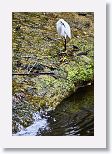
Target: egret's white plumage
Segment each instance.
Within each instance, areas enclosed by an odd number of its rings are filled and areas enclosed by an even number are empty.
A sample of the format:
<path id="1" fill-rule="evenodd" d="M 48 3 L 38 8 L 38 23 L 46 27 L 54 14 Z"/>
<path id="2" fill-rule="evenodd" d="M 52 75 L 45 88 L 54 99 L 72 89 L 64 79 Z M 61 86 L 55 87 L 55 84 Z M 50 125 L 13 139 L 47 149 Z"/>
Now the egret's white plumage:
<path id="1" fill-rule="evenodd" d="M 65 39 L 65 51 L 66 49 L 66 39 L 67 37 L 71 38 L 71 30 L 69 24 L 63 19 L 59 19 L 57 23 L 56 24 L 57 31 L 59 35 L 64 37 Z"/>
<path id="2" fill-rule="evenodd" d="M 59 35 L 65 37 L 66 39 L 67 35 L 70 39 L 71 37 L 71 32 L 69 24 L 63 19 L 59 19 L 59 20 L 56 24 L 57 31 Z"/>

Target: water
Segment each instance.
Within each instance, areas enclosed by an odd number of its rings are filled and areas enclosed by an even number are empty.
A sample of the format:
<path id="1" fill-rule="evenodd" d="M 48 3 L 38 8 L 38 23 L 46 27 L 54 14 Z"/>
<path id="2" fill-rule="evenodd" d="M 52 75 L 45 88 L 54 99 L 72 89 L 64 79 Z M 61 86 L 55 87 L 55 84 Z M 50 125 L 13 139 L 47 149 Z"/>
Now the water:
<path id="1" fill-rule="evenodd" d="M 50 113 L 50 117 L 48 120 L 48 125 L 50 129 L 46 130 L 41 133 L 41 135 L 50 136 L 64 136 L 68 135 L 70 136 L 74 135 L 81 136 L 93 136 L 94 134 L 94 87 L 92 86 L 88 86 L 86 87 L 85 87 L 78 89 L 76 93 L 71 96 L 63 101 L 60 105 L 58 105 L 54 112 Z M 38 133 L 37 134 L 38 136 Z"/>
<path id="2" fill-rule="evenodd" d="M 71 95 L 69 98 L 65 99 L 62 103 L 58 105 L 54 111 L 51 111 L 47 112 L 47 114 L 43 116 L 40 115 L 39 112 L 35 113 L 34 118 L 35 119 L 34 124 L 23 130 L 22 130 L 18 133 L 15 135 L 26 136 L 67 136 L 65 135 L 72 136 L 74 135 L 79 136 L 94 136 L 94 87 L 92 86 L 87 86 L 78 89 L 75 94 Z"/>
<path id="3" fill-rule="evenodd" d="M 26 128 L 24 128 L 19 132 L 13 135 L 16 136 L 36 136 L 37 132 L 39 132 L 39 129 L 41 129 L 41 131 L 45 129 L 46 127 L 47 129 L 47 119 L 45 118 L 41 118 L 40 113 L 39 112 L 35 112 L 37 113 L 33 114 L 33 119 L 35 119 L 33 124 L 30 126 Z"/>

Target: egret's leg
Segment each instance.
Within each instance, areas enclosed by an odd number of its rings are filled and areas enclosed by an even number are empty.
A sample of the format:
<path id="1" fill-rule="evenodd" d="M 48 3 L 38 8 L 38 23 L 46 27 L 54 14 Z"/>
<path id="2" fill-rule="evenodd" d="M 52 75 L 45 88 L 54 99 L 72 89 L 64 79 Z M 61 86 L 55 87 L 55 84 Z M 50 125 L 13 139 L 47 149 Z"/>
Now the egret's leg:
<path id="1" fill-rule="evenodd" d="M 66 37 L 65 39 L 65 52 L 66 50 Z"/>

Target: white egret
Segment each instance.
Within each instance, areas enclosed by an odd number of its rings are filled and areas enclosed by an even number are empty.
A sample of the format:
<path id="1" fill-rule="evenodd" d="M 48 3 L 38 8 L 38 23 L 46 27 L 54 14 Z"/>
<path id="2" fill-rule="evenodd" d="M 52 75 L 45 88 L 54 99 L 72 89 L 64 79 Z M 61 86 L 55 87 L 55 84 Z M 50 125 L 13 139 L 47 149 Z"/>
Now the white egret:
<path id="1" fill-rule="evenodd" d="M 66 50 L 66 39 L 67 37 L 71 38 L 71 30 L 69 24 L 63 19 L 59 19 L 56 24 L 57 31 L 59 35 L 64 37 L 65 41 L 65 45 L 64 43 L 65 47 L 65 52 Z"/>

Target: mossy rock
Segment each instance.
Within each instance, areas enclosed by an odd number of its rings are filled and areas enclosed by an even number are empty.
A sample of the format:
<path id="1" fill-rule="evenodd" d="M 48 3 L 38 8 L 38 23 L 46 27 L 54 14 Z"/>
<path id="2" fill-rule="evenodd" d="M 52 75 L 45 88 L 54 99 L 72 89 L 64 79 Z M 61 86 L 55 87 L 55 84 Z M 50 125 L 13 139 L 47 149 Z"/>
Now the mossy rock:
<path id="1" fill-rule="evenodd" d="M 34 12 L 30 13 L 14 12 L 12 18 L 12 31 L 13 63 L 13 73 L 29 73 L 28 67 L 32 66 L 36 63 L 39 67 L 41 64 L 42 69 L 34 70 L 40 73 L 42 72 L 54 74 L 55 75 L 40 75 L 34 76 L 36 75 L 26 76 L 13 76 L 12 87 L 13 96 L 15 96 L 19 93 L 24 93 L 24 100 L 33 107 L 37 106 L 36 107 L 37 112 L 41 107 L 43 108 L 46 106 L 50 108 L 55 108 L 64 99 L 76 91 L 77 88 L 81 86 L 94 81 L 94 14 L 86 13 L 86 15 L 81 15 L 78 13 L 38 13 Z M 70 25 L 72 33 L 72 38 L 67 43 L 67 52 L 64 54 L 62 54 L 64 48 L 62 39 L 57 39 L 58 35 L 56 31 L 56 23 L 59 18 L 65 19 Z M 23 111 L 23 107 L 19 100 L 20 106 L 19 110 Z M 72 46 L 76 46 L 78 49 L 76 52 Z M 29 119 L 26 125 L 26 121 L 24 122 L 25 126 L 29 124 Z M 80 55 L 80 52 L 88 53 Z M 30 112 L 34 110 L 32 108 Z M 14 105 L 11 107 L 14 108 Z"/>

